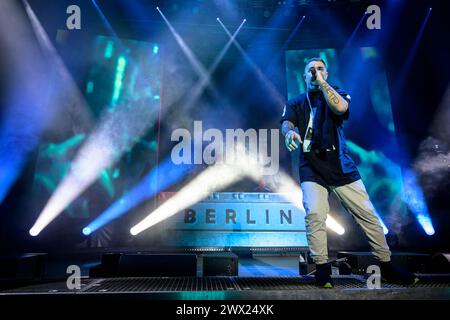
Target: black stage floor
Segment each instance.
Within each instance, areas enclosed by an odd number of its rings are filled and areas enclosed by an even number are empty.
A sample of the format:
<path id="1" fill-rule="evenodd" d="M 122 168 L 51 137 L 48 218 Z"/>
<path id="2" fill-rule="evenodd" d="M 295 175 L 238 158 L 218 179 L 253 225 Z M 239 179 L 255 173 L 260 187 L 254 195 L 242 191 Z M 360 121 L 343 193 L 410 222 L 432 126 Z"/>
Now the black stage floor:
<path id="1" fill-rule="evenodd" d="M 355 275 L 338 275 L 335 268 L 333 277 L 335 284 L 334 289 L 324 289 L 314 286 L 314 276 L 299 276 L 298 263 L 298 255 L 257 255 L 239 258 L 238 276 L 228 277 L 208 277 L 202 275 L 203 259 L 199 254 L 196 277 L 97 278 L 89 278 L 89 268 L 100 262 L 100 256 L 87 259 L 63 259 L 48 259 L 45 279 L 37 281 L 0 280 L 0 297 L 68 297 L 90 297 L 105 298 L 114 297 L 132 299 L 169 300 L 331 300 L 450 300 L 450 274 L 416 274 L 422 279 L 416 286 L 405 286 L 382 283 L 381 288 L 371 290 L 367 288 L 367 276 Z M 81 269 L 81 289 L 69 290 L 66 283 L 67 279 L 66 269 L 69 264 L 78 264 Z"/>
<path id="2" fill-rule="evenodd" d="M 111 297 L 115 296 L 133 298 L 180 300 L 243 300 L 247 299 L 270 300 L 377 300 L 413 299 L 428 300 L 450 300 L 450 275 L 418 275 L 422 280 L 414 286 L 406 286 L 383 283 L 380 289 L 367 289 L 366 277 L 353 275 L 346 276 L 340 275 L 333 276 L 335 287 L 331 289 L 324 289 L 314 286 L 314 277 L 310 276 L 275 277 L 157 277 L 135 278 L 106 278 L 90 279 L 83 276 L 80 289 L 69 290 L 65 281 L 55 281 L 30 284 L 23 284 L 18 287 L 0 290 L 0 296 L 22 296 L 75 295 Z"/>

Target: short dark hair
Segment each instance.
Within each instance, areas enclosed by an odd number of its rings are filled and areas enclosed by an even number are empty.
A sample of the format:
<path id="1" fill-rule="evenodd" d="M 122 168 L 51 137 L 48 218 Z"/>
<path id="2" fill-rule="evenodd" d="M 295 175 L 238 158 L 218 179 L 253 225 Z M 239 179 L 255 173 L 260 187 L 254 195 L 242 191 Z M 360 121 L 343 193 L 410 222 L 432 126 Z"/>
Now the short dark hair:
<path id="1" fill-rule="evenodd" d="M 310 58 L 309 61 L 308 59 L 305 65 L 305 69 L 307 65 L 308 66 L 309 63 L 314 62 L 316 61 L 321 62 L 324 64 L 325 68 L 327 68 L 327 66 L 325 62 L 322 58 L 316 57 L 312 57 L 314 58 Z"/>

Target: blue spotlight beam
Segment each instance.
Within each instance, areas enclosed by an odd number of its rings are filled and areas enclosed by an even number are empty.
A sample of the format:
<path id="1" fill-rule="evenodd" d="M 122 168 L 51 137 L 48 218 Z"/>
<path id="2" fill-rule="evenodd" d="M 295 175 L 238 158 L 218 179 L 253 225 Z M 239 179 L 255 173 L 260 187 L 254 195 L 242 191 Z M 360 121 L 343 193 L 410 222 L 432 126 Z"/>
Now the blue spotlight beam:
<path id="1" fill-rule="evenodd" d="M 258 66 L 253 61 L 248 55 L 236 39 L 233 39 L 233 43 L 244 58 L 247 63 L 249 64 L 252 69 L 257 75 L 259 80 L 265 85 L 268 90 L 270 95 L 276 100 L 279 105 L 284 105 L 286 102 L 285 98 L 280 93 L 273 84 L 273 83 L 269 81 Z M 217 20 L 224 30 L 229 37 L 232 38 L 232 35 L 226 26 L 222 22 L 220 19 Z"/>
<path id="2" fill-rule="evenodd" d="M 283 45 L 281 49 L 282 53 L 281 51 L 282 54 L 284 51 L 288 46 L 291 42 L 294 37 L 297 33 L 297 32 L 302 24 L 305 18 L 305 16 L 302 16 L 302 17 L 294 29 L 290 34 L 288 38 Z"/>
<path id="3" fill-rule="evenodd" d="M 406 83 L 407 77 L 410 70 L 418 48 L 424 32 L 432 10 L 432 8 L 429 8 L 416 37 L 413 44 L 409 50 L 406 58 L 404 63 L 401 68 L 398 76 L 398 80 L 394 88 L 394 92 L 397 97 L 401 96 L 403 93 L 404 87 Z"/>
<path id="4" fill-rule="evenodd" d="M 0 204 L 3 201 L 21 173 L 29 155 L 39 142 L 41 134 L 50 115 L 46 108 L 47 98 L 46 90 L 50 89 L 46 85 L 50 74 L 47 70 L 49 66 L 45 64 L 45 53 L 40 52 L 39 44 L 33 36 L 34 30 L 29 27 L 29 22 L 22 14 L 22 9 L 19 2 L 11 1 L 5 1 L 1 3 L 0 16 L 0 27 L 2 31 L 11 28 L 10 32 L 1 32 L 0 37 L 0 46 L 8 58 L 8 70 L 5 74 L 5 81 L 9 82 L 10 88 L 6 94 L 6 101 L 2 116 L 2 122 L 0 126 Z M 28 13 L 29 9 L 28 4 L 24 1 L 25 9 Z"/>
<path id="5" fill-rule="evenodd" d="M 105 15 L 99 5 L 98 5 L 96 0 L 91 0 L 93 5 L 94 6 L 102 21 L 105 26 L 108 30 L 111 35 L 114 39 L 116 44 L 118 45 L 121 50 L 123 55 L 127 58 L 127 61 L 131 63 L 134 66 L 138 65 L 137 64 L 127 52 L 126 48 L 121 40 L 118 36 L 114 29 Z"/>
<path id="6" fill-rule="evenodd" d="M 398 89 L 400 92 L 403 88 L 403 86 L 406 81 L 407 76 L 412 64 L 416 54 L 422 38 L 428 21 L 432 10 L 432 8 L 429 8 L 429 9 L 426 16 L 423 21 L 418 33 L 412 46 L 409 51 L 401 70 L 399 74 L 399 79 L 400 79 L 398 87 Z"/>
<path id="7" fill-rule="evenodd" d="M 89 137 L 78 152 L 72 164 L 69 172 L 60 183 L 41 213 L 30 231 L 30 235 L 36 236 L 50 223 L 71 203 L 86 189 L 97 180 L 102 170 L 111 166 L 116 162 L 124 152 L 131 149 L 140 137 L 145 134 L 149 127 L 155 123 L 159 110 L 155 108 L 150 108 L 146 105 L 142 105 L 138 104 L 133 110 L 126 108 L 120 108 L 115 112 L 104 116 L 99 126 Z M 122 134 L 127 131 L 127 135 Z"/>
<path id="8" fill-rule="evenodd" d="M 305 16 L 302 16 L 302 17 L 299 21 L 296 26 L 293 30 L 288 37 L 288 38 L 284 43 L 280 51 L 273 60 L 270 64 L 270 66 L 278 60 L 280 56 L 282 56 L 294 37 L 297 33 L 300 27 L 305 19 Z"/>
<path id="9" fill-rule="evenodd" d="M 435 233 L 431 218 L 429 214 L 425 199 L 421 188 L 417 180 L 416 174 L 413 170 L 409 169 L 404 172 L 404 185 L 403 200 L 414 215 L 417 221 L 421 226 L 427 235 L 434 235 Z"/>
<path id="10" fill-rule="evenodd" d="M 342 52 L 345 53 L 349 48 L 361 26 L 364 20 L 367 15 L 367 12 L 364 12 L 356 27 L 353 31 L 343 48 Z"/>
<path id="11" fill-rule="evenodd" d="M 152 197 L 161 191 L 172 185 L 183 178 L 193 167 L 193 165 L 174 165 L 170 158 L 167 159 L 156 168 L 155 168 L 145 177 L 131 190 L 115 202 L 88 225 L 83 230 L 83 234 L 88 235 L 94 232 L 105 225 L 123 215 L 144 201 Z M 158 172 L 163 172 L 163 179 L 158 179 Z"/>
<path id="12" fill-rule="evenodd" d="M 244 25 L 247 19 L 243 19 L 243 20 L 237 29 L 216 58 L 215 59 L 211 66 L 208 70 L 209 75 L 211 75 L 216 69 L 220 63 L 230 47 L 240 31 Z M 217 20 L 221 20 L 218 17 Z"/>
<path id="13" fill-rule="evenodd" d="M 215 59 L 211 65 L 208 70 L 208 74 L 206 78 L 201 78 L 191 94 L 187 103 L 186 104 L 187 108 L 194 104 L 200 95 L 201 95 L 205 88 L 210 82 L 210 78 L 217 68 L 227 52 L 241 29 L 245 23 L 247 19 L 244 19 L 238 28 Z M 219 18 L 216 19 L 219 20 Z"/>
<path id="14" fill-rule="evenodd" d="M 7 77 L 11 79 L 11 90 L 7 94 L 8 103 L 0 127 L 0 204 L 20 174 L 30 154 L 39 143 L 42 132 L 51 121 L 56 113 L 61 110 L 62 105 L 72 103 L 78 105 L 78 112 L 86 112 L 85 102 L 63 62 L 56 51 L 37 17 L 27 1 L 23 0 L 26 16 L 22 15 L 20 4 L 15 1 L 2 1 L 0 12 L 0 26 L 3 31 L 10 27 L 11 32 L 5 32 L 0 35 L 0 42 L 2 49 L 9 57 L 9 63 Z M 57 83 L 53 82 L 54 78 L 58 79 Z"/>
<path id="15" fill-rule="evenodd" d="M 97 3 L 97 1 L 95 0 L 91 0 L 93 5 L 98 13 L 103 23 L 111 34 L 112 34 L 115 39 L 119 39 L 118 35 L 116 33 L 101 9 Z"/>
<path id="16" fill-rule="evenodd" d="M 160 9 L 159 7 L 155 7 L 160 14 L 167 25 L 173 36 L 188 60 L 191 64 L 195 71 L 201 79 L 208 79 L 208 72 L 202 64 L 198 60 L 195 55 L 169 21 Z M 209 80 L 207 84 L 209 88 L 216 97 L 221 97 L 217 91 L 213 85 Z"/>
<path id="17" fill-rule="evenodd" d="M 280 58 L 280 57 L 284 55 L 285 51 L 291 42 L 294 37 L 297 33 L 300 27 L 305 19 L 305 16 L 302 16 L 302 17 L 299 21 L 296 26 L 293 30 L 288 37 L 288 38 L 284 43 L 280 50 L 271 61 L 268 66 L 267 70 L 271 70 L 271 69 L 277 62 Z"/>

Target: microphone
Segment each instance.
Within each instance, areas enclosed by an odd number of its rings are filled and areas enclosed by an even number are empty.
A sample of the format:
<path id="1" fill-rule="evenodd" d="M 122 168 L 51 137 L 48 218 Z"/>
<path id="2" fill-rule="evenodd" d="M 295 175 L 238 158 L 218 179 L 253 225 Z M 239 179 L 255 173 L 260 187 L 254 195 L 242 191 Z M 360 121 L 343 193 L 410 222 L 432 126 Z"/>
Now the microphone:
<path id="1" fill-rule="evenodd" d="M 312 76 L 311 79 L 312 82 L 316 80 L 316 71 L 317 70 L 313 69 L 311 71 Z"/>

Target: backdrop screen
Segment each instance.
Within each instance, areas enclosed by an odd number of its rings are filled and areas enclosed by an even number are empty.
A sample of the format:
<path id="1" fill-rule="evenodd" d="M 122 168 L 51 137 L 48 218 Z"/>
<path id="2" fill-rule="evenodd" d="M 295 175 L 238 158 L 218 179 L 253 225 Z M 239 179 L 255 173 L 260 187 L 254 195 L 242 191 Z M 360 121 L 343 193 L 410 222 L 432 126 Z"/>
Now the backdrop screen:
<path id="1" fill-rule="evenodd" d="M 76 41 L 80 64 L 75 66 L 80 78 L 82 93 L 88 107 L 89 121 L 72 116 L 70 107 L 55 125 L 53 130 L 40 146 L 34 180 L 34 196 L 38 204 L 36 208 L 41 209 L 70 169 L 71 164 L 80 149 L 105 118 L 114 118 L 114 114 L 126 110 L 130 114 L 138 113 L 145 109 L 153 110 L 156 115 L 160 108 L 161 73 L 160 52 L 157 44 L 141 41 L 123 39 L 118 40 L 107 36 L 96 36 L 84 42 Z M 94 183 L 63 212 L 64 217 L 84 219 L 89 220 L 97 216 L 110 205 L 137 184 L 148 171 L 156 165 L 158 144 L 156 124 L 147 125 L 145 133 L 134 136 L 132 125 L 114 128 L 120 133 L 120 139 L 124 139 L 126 145 L 121 147 L 126 151 L 115 159 L 114 164 L 104 169 Z M 59 31 L 57 41 L 62 53 L 70 51 L 72 42 L 67 34 Z"/>

